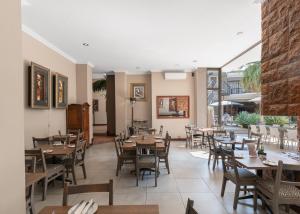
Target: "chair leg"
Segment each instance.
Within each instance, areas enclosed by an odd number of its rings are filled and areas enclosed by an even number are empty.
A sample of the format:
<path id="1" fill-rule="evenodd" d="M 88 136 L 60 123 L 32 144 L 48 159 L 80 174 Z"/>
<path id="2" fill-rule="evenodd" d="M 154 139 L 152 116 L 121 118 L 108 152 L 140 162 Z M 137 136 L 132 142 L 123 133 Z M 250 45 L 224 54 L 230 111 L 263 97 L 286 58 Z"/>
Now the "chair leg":
<path id="1" fill-rule="evenodd" d="M 221 197 L 225 196 L 224 195 L 226 186 L 227 180 L 224 176 L 223 179 L 221 191 Z"/>
<path id="2" fill-rule="evenodd" d="M 136 186 L 138 186 L 139 176 L 140 172 L 138 168 L 136 170 Z"/>
<path id="3" fill-rule="evenodd" d="M 116 171 L 116 176 L 118 176 L 118 174 L 120 166 L 120 160 L 118 158 Z"/>
<path id="4" fill-rule="evenodd" d="M 214 156 L 213 169 L 214 171 L 215 169 L 215 168 L 217 160 L 217 156 L 215 154 Z"/>
<path id="5" fill-rule="evenodd" d="M 157 187 L 157 176 L 158 172 L 157 174 L 158 169 L 156 167 L 155 169 L 155 187 Z"/>
<path id="6" fill-rule="evenodd" d="M 46 176 L 43 182 L 43 194 L 42 199 L 43 201 L 46 200 L 47 191 L 48 181 L 47 177 Z"/>
<path id="7" fill-rule="evenodd" d="M 85 165 L 83 162 L 82 167 L 84 178 L 85 180 L 87 177 Z"/>
<path id="8" fill-rule="evenodd" d="M 210 165 L 211 157 L 211 153 L 209 153 L 208 162 L 208 167 Z"/>
<path id="9" fill-rule="evenodd" d="M 168 158 L 168 156 L 165 160 L 166 167 L 168 172 L 168 174 L 170 174 L 169 163 Z"/>
<path id="10" fill-rule="evenodd" d="M 72 173 L 73 181 L 74 185 L 77 185 L 77 182 L 75 172 L 75 168 L 73 165 L 72 169 Z"/>
<path id="11" fill-rule="evenodd" d="M 236 185 L 235 192 L 234 200 L 233 209 L 236 210 L 237 208 L 238 201 L 240 189 L 240 186 Z"/>
<path id="12" fill-rule="evenodd" d="M 279 204 L 278 203 L 273 201 L 272 206 L 272 210 L 273 214 L 279 214 Z"/>
<path id="13" fill-rule="evenodd" d="M 253 198 L 254 210 L 255 212 L 257 209 L 257 200 L 258 196 L 257 195 L 257 191 L 255 187 Z"/>

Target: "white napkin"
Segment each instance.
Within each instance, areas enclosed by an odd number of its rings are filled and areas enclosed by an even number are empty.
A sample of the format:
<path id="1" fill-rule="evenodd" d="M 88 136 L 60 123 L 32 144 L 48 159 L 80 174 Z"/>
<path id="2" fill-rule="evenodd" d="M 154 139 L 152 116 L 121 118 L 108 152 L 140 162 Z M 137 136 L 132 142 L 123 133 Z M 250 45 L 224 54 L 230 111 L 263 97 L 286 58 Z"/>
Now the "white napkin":
<path id="1" fill-rule="evenodd" d="M 93 204 L 93 199 L 91 199 L 87 204 L 82 211 L 82 214 L 87 214 L 87 212 L 92 204 Z"/>
<path id="2" fill-rule="evenodd" d="M 84 201 L 80 201 L 82 202 L 76 204 L 68 210 L 68 214 L 73 214 L 74 212 Z"/>
<path id="3" fill-rule="evenodd" d="M 80 203 L 80 206 L 75 210 L 74 214 L 82 214 L 82 212 L 85 207 L 87 203 L 87 202 L 84 201 L 81 205 Z"/>

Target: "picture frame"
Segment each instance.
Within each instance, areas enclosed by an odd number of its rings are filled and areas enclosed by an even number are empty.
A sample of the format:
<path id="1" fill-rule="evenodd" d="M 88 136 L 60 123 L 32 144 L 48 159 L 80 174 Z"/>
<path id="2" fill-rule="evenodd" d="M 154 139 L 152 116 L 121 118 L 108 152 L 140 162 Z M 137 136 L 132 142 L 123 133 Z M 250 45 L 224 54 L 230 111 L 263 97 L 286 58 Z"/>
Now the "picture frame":
<path id="1" fill-rule="evenodd" d="M 136 101 L 146 101 L 146 84 L 144 83 L 135 83 L 131 84 L 131 97 L 136 99 Z"/>
<path id="2" fill-rule="evenodd" d="M 93 110 L 94 112 L 98 112 L 99 110 L 99 100 L 97 99 L 93 99 Z"/>
<path id="3" fill-rule="evenodd" d="M 31 62 L 31 64 L 28 69 L 28 89 L 29 87 L 28 93 L 28 103 L 31 108 L 38 109 L 49 109 L 50 107 L 50 69 L 49 69 L 38 64 L 33 62 Z"/>
<path id="4" fill-rule="evenodd" d="M 190 101 L 189 96 L 157 96 L 156 100 L 157 114 L 157 118 L 160 119 L 186 119 L 190 117 Z"/>
<path id="5" fill-rule="evenodd" d="M 61 108 L 63 109 L 67 107 L 68 105 L 68 77 L 58 73 L 55 73 L 53 76 L 53 106 L 56 108 Z"/>

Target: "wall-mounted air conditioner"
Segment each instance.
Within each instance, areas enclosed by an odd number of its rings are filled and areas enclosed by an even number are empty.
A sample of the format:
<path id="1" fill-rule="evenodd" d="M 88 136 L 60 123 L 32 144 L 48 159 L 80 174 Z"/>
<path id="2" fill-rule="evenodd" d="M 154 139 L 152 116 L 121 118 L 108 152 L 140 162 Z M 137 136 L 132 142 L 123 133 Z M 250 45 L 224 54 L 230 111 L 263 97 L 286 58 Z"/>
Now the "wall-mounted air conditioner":
<path id="1" fill-rule="evenodd" d="M 185 80 L 186 78 L 186 73 L 182 72 L 166 72 L 164 73 L 165 79 L 166 80 Z"/>

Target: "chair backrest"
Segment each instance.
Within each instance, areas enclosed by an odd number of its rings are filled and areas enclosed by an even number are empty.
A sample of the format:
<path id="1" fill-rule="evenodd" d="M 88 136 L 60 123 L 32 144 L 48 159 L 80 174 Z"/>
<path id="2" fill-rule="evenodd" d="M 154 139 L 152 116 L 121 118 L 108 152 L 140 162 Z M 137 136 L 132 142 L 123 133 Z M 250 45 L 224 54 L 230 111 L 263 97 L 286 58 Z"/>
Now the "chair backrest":
<path id="1" fill-rule="evenodd" d="M 274 190 L 273 194 L 278 197 L 279 195 L 280 186 L 283 185 L 289 185 L 294 186 L 299 188 L 300 186 L 300 182 L 288 181 L 285 179 L 283 179 L 282 172 L 285 171 L 285 172 L 289 171 L 296 172 L 300 172 L 300 165 L 296 165 L 284 164 L 283 163 L 281 160 L 277 162 L 279 163 L 278 164 L 276 174 L 275 182 L 274 186 Z"/>
<path id="2" fill-rule="evenodd" d="M 25 157 L 27 158 L 31 158 L 35 159 L 35 165 L 33 171 L 46 172 L 47 168 L 46 167 L 46 163 L 44 154 L 42 150 L 43 149 L 28 149 L 30 150 L 25 150 Z"/>
<path id="3" fill-rule="evenodd" d="M 119 158 L 121 154 L 122 153 L 121 148 L 121 141 L 120 137 L 116 137 L 114 138 L 116 153 Z"/>
<path id="4" fill-rule="evenodd" d="M 171 141 L 171 137 L 168 133 L 167 131 L 166 135 L 165 144 L 165 151 L 168 156 L 169 153 L 170 145 Z"/>
<path id="5" fill-rule="evenodd" d="M 212 150 L 216 150 L 218 147 L 216 143 L 213 135 L 208 135 L 208 141 L 209 149 Z"/>
<path id="6" fill-rule="evenodd" d="M 287 134 L 287 139 L 290 140 L 294 141 L 298 141 L 297 132 L 297 130 L 295 129 L 287 129 L 286 136 Z"/>
<path id="7" fill-rule="evenodd" d="M 136 146 L 136 154 L 137 158 L 141 156 L 153 156 L 157 157 L 157 144 L 156 141 L 153 145 L 153 143 L 145 144 L 147 143 L 138 143 L 137 141 Z M 147 151 L 149 152 L 144 152 Z"/>
<path id="8" fill-rule="evenodd" d="M 222 149 L 221 150 L 222 163 L 223 169 L 223 173 L 225 174 L 227 173 L 229 169 L 233 169 L 237 182 L 239 181 L 239 176 L 237 166 L 237 162 L 235 161 L 234 152 L 235 151 Z"/>
<path id="9" fill-rule="evenodd" d="M 269 135 L 268 134 L 267 127 L 264 125 L 259 125 L 260 134 L 264 135 L 265 136 Z"/>
<path id="10" fill-rule="evenodd" d="M 276 138 L 280 138 L 280 134 L 279 129 L 278 127 L 269 127 L 270 133 L 271 136 Z"/>
<path id="11" fill-rule="evenodd" d="M 186 209 L 186 210 L 185 214 L 198 214 L 198 212 L 193 208 L 194 202 L 194 201 L 189 198 L 188 199 Z"/>
<path id="12" fill-rule="evenodd" d="M 255 125 L 250 125 L 251 134 L 252 133 L 258 133 L 257 128 L 257 126 Z"/>
<path id="13" fill-rule="evenodd" d="M 255 144 L 256 144 L 257 148 L 256 149 L 260 148 L 259 147 L 259 144 L 258 139 L 245 139 L 244 137 L 243 141 L 243 145 L 248 144 L 252 144 L 250 143 Z"/>
<path id="14" fill-rule="evenodd" d="M 68 204 L 68 195 L 84 193 L 95 192 L 108 192 L 109 194 L 109 205 L 113 205 L 113 180 L 111 179 L 110 178 L 109 183 L 99 184 L 78 185 L 74 185 L 70 186 L 66 183 L 64 184 L 63 201 L 63 206 L 67 206 Z"/>
<path id="15" fill-rule="evenodd" d="M 160 128 L 159 132 L 159 136 L 162 136 L 163 134 L 163 125 L 161 125 Z"/>
<path id="16" fill-rule="evenodd" d="M 80 136 L 78 135 L 77 134 L 77 139 L 75 144 L 75 148 L 72 154 L 72 164 L 75 165 L 77 165 L 75 164 L 79 162 L 77 161 L 84 161 L 85 156 L 86 144 L 85 140 L 80 140 Z"/>
<path id="17" fill-rule="evenodd" d="M 34 148 L 37 148 L 39 144 L 40 145 L 51 144 L 52 142 L 52 138 L 48 137 L 44 138 L 40 138 L 32 137 L 33 143 Z"/>

